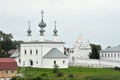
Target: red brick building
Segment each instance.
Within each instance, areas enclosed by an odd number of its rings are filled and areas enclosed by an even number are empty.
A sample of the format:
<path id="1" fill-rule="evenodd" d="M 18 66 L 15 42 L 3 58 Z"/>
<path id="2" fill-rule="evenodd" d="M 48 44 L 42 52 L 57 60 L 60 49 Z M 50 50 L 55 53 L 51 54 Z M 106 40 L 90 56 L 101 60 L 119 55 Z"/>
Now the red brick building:
<path id="1" fill-rule="evenodd" d="M 11 58 L 0 58 L 0 79 L 5 78 L 9 78 L 13 77 L 17 75 L 17 71 L 18 67 L 16 62 L 15 59 Z"/>

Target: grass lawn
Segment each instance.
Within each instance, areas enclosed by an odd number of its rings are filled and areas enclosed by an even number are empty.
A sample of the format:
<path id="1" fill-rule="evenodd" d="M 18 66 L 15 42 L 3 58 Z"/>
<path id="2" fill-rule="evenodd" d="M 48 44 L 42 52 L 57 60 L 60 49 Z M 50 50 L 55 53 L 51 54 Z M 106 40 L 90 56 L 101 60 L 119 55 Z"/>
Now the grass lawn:
<path id="1" fill-rule="evenodd" d="M 25 73 L 26 77 L 34 77 L 41 76 L 43 78 L 48 78 L 46 79 L 41 79 L 44 80 L 120 80 L 120 71 L 114 70 L 115 69 L 103 68 L 92 68 L 76 67 L 70 67 L 66 69 L 59 69 L 59 72 L 62 73 L 62 76 L 58 77 L 57 75 L 56 77 L 57 73 L 53 73 L 53 69 L 36 68 L 34 68 L 26 67 L 25 69 Z M 21 68 L 19 68 L 18 71 L 19 74 L 21 69 Z"/>

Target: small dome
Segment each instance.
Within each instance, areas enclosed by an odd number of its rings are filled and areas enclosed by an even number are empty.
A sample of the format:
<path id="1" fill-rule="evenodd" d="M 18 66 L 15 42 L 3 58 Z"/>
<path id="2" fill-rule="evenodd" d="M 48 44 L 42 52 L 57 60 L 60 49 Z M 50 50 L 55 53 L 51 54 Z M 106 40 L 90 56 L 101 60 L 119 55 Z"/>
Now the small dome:
<path id="1" fill-rule="evenodd" d="M 46 23 L 43 22 L 43 19 L 39 24 L 40 29 L 41 28 L 45 28 L 46 27 Z"/>
<path id="2" fill-rule="evenodd" d="M 56 34 L 58 31 L 55 29 L 53 32 Z"/>
<path id="3" fill-rule="evenodd" d="M 26 31 L 29 33 L 33 32 L 29 29 L 29 30 Z"/>

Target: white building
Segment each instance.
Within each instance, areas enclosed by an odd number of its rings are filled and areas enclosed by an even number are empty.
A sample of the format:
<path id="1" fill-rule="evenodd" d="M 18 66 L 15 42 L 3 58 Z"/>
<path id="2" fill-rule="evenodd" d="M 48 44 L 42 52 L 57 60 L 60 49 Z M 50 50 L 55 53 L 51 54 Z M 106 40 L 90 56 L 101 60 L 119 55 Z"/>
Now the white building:
<path id="1" fill-rule="evenodd" d="M 116 62 L 120 62 L 120 44 L 119 46 L 111 47 L 109 47 L 100 51 L 100 59 L 103 60 L 112 61 Z"/>
<path id="2" fill-rule="evenodd" d="M 65 43 L 59 40 L 57 33 L 58 32 L 56 28 L 56 21 L 55 23 L 55 27 L 53 31 L 54 35 L 53 33 L 53 40 L 46 40 L 45 37 L 44 32 L 45 32 L 44 28 L 46 27 L 46 23 L 44 23 L 43 18 L 43 11 L 41 12 L 42 14 L 42 19 L 40 23 L 39 24 L 40 29 L 41 27 L 40 31 L 40 35 L 38 40 L 32 40 L 32 37 L 31 32 L 32 32 L 30 28 L 30 21 L 29 24 L 29 28 L 27 32 L 28 33 L 27 37 L 27 41 L 26 41 L 21 44 L 20 51 L 20 57 L 19 61 L 17 61 L 20 67 L 21 66 L 31 67 L 46 68 L 52 68 L 56 65 L 60 67 L 58 68 L 68 68 L 68 56 L 64 54 L 64 45 Z M 18 60 L 17 58 L 16 60 Z"/>
<path id="3" fill-rule="evenodd" d="M 89 59 L 89 53 L 91 52 L 91 48 L 89 44 L 89 43 L 88 41 L 85 45 L 83 42 L 83 40 L 82 35 L 79 35 L 79 36 L 74 46 L 74 47 L 69 49 L 69 56 L 70 64 L 77 64 L 81 63 L 81 60 L 85 59 Z"/>

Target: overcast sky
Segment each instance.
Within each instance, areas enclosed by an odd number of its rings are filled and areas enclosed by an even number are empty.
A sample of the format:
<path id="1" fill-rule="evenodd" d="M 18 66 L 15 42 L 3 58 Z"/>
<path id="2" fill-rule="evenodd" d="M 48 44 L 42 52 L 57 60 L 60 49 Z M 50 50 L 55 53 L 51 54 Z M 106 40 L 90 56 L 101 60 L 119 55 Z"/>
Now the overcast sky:
<path id="1" fill-rule="evenodd" d="M 54 27 L 54 23 L 55 19 L 57 22 L 57 26 L 58 34 L 61 39 L 66 42 L 66 46 L 69 47 L 73 47 L 74 44 L 80 33 L 82 34 L 85 43 L 86 42 L 89 40 L 91 44 L 92 43 L 99 44 L 104 48 L 110 45 L 111 46 L 115 46 L 120 45 L 120 0 L 0 0 L 0 30 L 1 30 L 6 33 L 12 33 L 15 40 L 26 40 L 28 25 L 28 21 L 31 21 L 31 26 L 33 39 L 39 39 L 39 33 L 40 27 L 39 29 L 38 24 L 41 20 L 41 10 L 43 9 L 45 13 L 44 14 L 44 23 L 45 21 L 47 25 L 45 29 L 46 30 L 45 35 L 47 39 L 52 39 L 53 31 Z"/>

